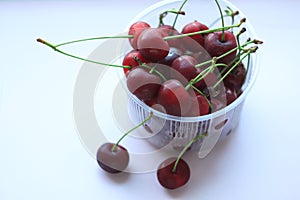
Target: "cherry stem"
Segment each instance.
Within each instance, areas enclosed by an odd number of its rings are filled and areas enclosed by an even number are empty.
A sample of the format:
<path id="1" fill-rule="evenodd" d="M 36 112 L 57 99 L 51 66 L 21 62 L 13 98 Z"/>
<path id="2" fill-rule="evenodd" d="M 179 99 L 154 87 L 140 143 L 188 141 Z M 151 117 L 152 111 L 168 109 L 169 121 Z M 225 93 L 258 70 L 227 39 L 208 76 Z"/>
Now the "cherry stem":
<path id="1" fill-rule="evenodd" d="M 156 67 L 157 66 L 151 67 L 149 66 L 143 63 L 144 64 L 139 65 L 145 68 L 151 70 L 149 72 L 150 74 L 154 72 L 159 76 L 161 76 L 159 77 L 163 79 L 161 80 L 167 81 L 167 80 L 164 75 L 159 72 L 159 71 L 155 69 Z"/>
<path id="2" fill-rule="evenodd" d="M 50 43 L 45 41 L 45 40 L 39 38 L 38 37 L 37 42 L 39 42 L 46 45 L 47 46 L 53 49 L 53 50 L 58 52 L 64 55 L 77 59 L 85 61 L 106 66 L 117 67 L 122 68 L 126 68 L 131 69 L 132 67 L 130 66 L 110 64 L 100 62 L 88 59 L 87 59 L 70 54 L 60 50 L 57 47 L 57 45 L 54 45 Z M 61 44 L 60 46 L 64 45 L 65 44 Z M 71 43 L 72 43 L 76 42 L 74 41 L 72 42 Z M 70 45 L 70 42 L 68 42 L 69 43 Z"/>
<path id="3" fill-rule="evenodd" d="M 215 58 L 218 60 L 230 54 L 235 51 L 248 45 L 252 43 L 257 43 L 254 41 L 258 41 L 256 40 L 250 40 L 246 42 L 242 45 L 240 47 L 238 46 L 223 54 Z M 212 63 L 212 59 L 198 64 L 196 65 L 195 66 L 196 68 Z"/>
<path id="4" fill-rule="evenodd" d="M 255 52 L 257 48 L 253 47 L 253 48 L 248 49 L 243 57 L 230 68 L 222 77 L 222 78 L 219 79 L 217 83 L 214 83 L 216 84 L 212 87 L 215 88 L 227 77 L 227 76 L 232 70 L 236 68 L 236 66 L 238 66 L 242 61 L 243 60 L 252 53 L 254 53 Z"/>
<path id="5" fill-rule="evenodd" d="M 178 11 L 178 13 L 177 13 L 172 26 L 172 30 L 174 30 L 176 23 L 179 15 L 179 11 L 180 13 L 183 7 L 187 1 L 188 0 L 184 0 L 180 7 Z"/>
<path id="6" fill-rule="evenodd" d="M 177 168 L 177 166 L 179 162 L 179 161 L 190 146 L 196 141 L 200 139 L 204 136 L 208 134 L 206 133 L 207 132 L 203 133 L 199 135 L 198 135 L 191 140 L 184 148 L 180 153 L 177 158 L 172 170 L 172 173 L 175 173 Z"/>
<path id="7" fill-rule="evenodd" d="M 152 118 L 153 114 L 154 113 L 150 112 L 149 116 L 146 118 L 141 122 L 137 125 L 125 133 L 117 142 L 118 143 L 115 143 L 111 150 L 113 152 L 114 152 L 121 141 L 130 133 L 135 130 L 139 127 L 141 126 L 146 122 Z"/>
<path id="8" fill-rule="evenodd" d="M 227 30 L 228 30 L 232 28 L 240 27 L 246 20 L 246 18 L 242 18 L 244 19 L 241 19 L 239 23 L 237 24 L 232 25 L 223 27 L 221 27 L 213 29 L 204 30 L 190 33 L 177 35 L 164 37 L 164 40 L 167 40 L 179 38 L 190 36 L 196 35 L 199 34 L 204 34 L 218 31 Z"/>
<path id="9" fill-rule="evenodd" d="M 235 11 L 235 12 L 229 7 L 227 5 L 228 10 L 225 10 L 225 14 L 226 12 L 225 16 L 223 13 L 224 20 L 226 16 L 227 17 L 231 17 L 232 19 L 232 23 L 231 23 L 233 26 L 234 22 L 234 17 L 239 14 L 239 11 Z M 219 22 L 220 19 L 221 21 L 221 17 L 218 18 L 214 21 L 211 23 L 209 27 L 215 26 L 214 25 L 218 22 Z"/>
<path id="10" fill-rule="evenodd" d="M 223 13 L 221 9 L 221 7 L 218 1 L 219 0 L 215 0 L 216 3 L 219 11 L 220 13 L 222 25 L 223 28 L 225 26 Z M 226 30 L 222 29 L 222 35 L 221 42 L 225 42 L 225 31 Z"/>
<path id="11" fill-rule="evenodd" d="M 192 88 L 201 95 L 203 96 L 209 105 L 210 108 L 212 108 L 212 104 L 211 103 L 204 93 L 196 87 L 193 85 L 191 85 Z"/>
<path id="12" fill-rule="evenodd" d="M 106 36 L 100 37 L 88 38 L 76 40 L 71 41 L 62 43 L 55 46 L 57 49 L 57 47 L 70 44 L 75 43 L 81 42 L 94 40 L 107 39 L 117 39 L 128 38 L 132 38 L 135 36 L 131 35 L 126 35 L 122 36 Z"/>
<path id="13" fill-rule="evenodd" d="M 185 15 L 185 12 L 180 10 L 170 9 L 172 10 L 167 10 L 160 14 L 159 17 L 159 26 L 163 26 L 164 24 L 163 20 L 167 15 L 169 13 L 178 14 L 176 15 L 182 14 L 180 15 Z M 171 28 L 174 29 L 174 27 Z"/>

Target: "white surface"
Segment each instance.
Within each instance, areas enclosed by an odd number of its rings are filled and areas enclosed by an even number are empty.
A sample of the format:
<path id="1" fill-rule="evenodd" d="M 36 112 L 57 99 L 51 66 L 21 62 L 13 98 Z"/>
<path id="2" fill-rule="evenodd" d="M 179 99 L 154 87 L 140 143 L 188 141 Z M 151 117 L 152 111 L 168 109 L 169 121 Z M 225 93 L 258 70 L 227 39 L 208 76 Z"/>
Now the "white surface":
<path id="1" fill-rule="evenodd" d="M 191 165 L 192 177 L 186 188 L 171 192 L 164 190 L 158 183 L 154 173 L 122 175 L 113 177 L 109 176 L 99 169 L 95 161 L 80 143 L 73 120 L 72 99 L 75 80 L 82 63 L 58 54 L 34 41 L 38 36 L 56 42 L 61 42 L 73 39 L 119 33 L 136 14 L 158 0 L 138 1 L 113 1 L 50 1 L 32 1 L 25 3 L 21 1 L 0 1 L 0 77 L 3 84 L 2 101 L 0 108 L 0 200 L 74 199 L 163 199 L 242 200 L 262 199 L 267 200 L 300 199 L 300 193 L 298 188 L 300 177 L 300 157 L 299 153 L 300 139 L 298 114 L 300 110 L 299 101 L 300 94 L 299 83 L 300 68 L 297 63 L 299 26 L 296 22 L 300 17 L 298 9 L 300 4 L 297 0 L 277 1 L 251 1 L 233 0 L 232 2 L 248 16 L 256 29 L 258 35 L 265 42 L 260 51 L 262 57 L 260 75 L 246 102 L 239 127 L 204 160 L 197 160 Z M 82 46 L 76 52 L 86 57 L 96 46 L 94 42 Z"/>

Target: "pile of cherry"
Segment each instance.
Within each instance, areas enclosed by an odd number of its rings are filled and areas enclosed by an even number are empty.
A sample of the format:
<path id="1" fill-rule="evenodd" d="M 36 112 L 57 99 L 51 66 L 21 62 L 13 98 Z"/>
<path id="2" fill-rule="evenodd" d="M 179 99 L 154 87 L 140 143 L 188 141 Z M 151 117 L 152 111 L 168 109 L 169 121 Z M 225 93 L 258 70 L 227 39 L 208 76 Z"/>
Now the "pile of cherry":
<path id="1" fill-rule="evenodd" d="M 242 86 L 245 80 L 246 74 L 246 69 L 241 61 L 237 56 L 239 50 L 236 37 L 232 31 L 210 31 L 206 25 L 197 21 L 191 22 L 185 25 L 180 34 L 175 28 L 170 25 L 162 25 L 156 28 L 151 28 L 147 22 L 139 21 L 130 26 L 129 34 L 134 37 L 129 39 L 131 45 L 133 49 L 124 57 L 123 65 L 131 68 L 124 68 L 127 78 L 127 86 L 130 92 L 149 106 L 160 105 L 155 107 L 161 111 L 171 115 L 188 117 L 205 115 L 221 109 L 230 104 L 242 93 Z M 204 32 L 202 33 L 193 35 L 196 32 Z M 189 37 L 185 35 L 192 33 Z"/>
<path id="2" fill-rule="evenodd" d="M 175 26 L 178 15 L 184 13 L 181 9 L 187 0 L 184 0 L 181 7 L 178 11 L 170 11 L 177 15 L 172 25 L 163 24 L 163 15 L 160 16 L 160 22 L 158 27 L 151 27 L 146 21 L 139 21 L 131 25 L 127 35 L 120 38 L 128 38 L 132 49 L 124 58 L 122 65 L 107 64 L 79 57 L 62 51 L 58 47 L 72 43 L 86 41 L 91 39 L 78 40 L 54 45 L 39 38 L 37 41 L 50 47 L 54 50 L 70 57 L 112 67 L 122 67 L 125 71 L 128 90 L 147 105 L 166 114 L 183 117 L 195 117 L 209 114 L 219 110 L 234 102 L 243 91 L 242 88 L 246 78 L 251 54 L 256 52 L 258 44 L 263 44 L 258 40 L 250 38 L 242 42 L 240 36 L 247 31 L 243 27 L 236 34 L 233 30 L 240 27 L 246 20 L 241 18 L 240 23 L 224 26 L 224 18 L 219 3 L 215 0 L 221 14 L 222 27 L 216 28 L 209 28 L 203 23 L 196 21 L 188 22 L 179 33 Z M 190 169 L 187 163 L 182 159 L 183 155 L 195 141 L 205 137 L 208 133 L 201 133 L 188 143 L 176 158 L 168 158 L 159 165 L 157 171 L 157 177 L 160 184 L 167 189 L 176 189 L 186 184 L 190 177 Z M 128 131 L 115 143 L 108 142 L 101 145 L 97 152 L 97 162 L 102 169 L 110 173 L 117 173 L 125 171 L 129 163 L 129 154 L 126 148 L 120 145 L 121 141 L 129 134 L 152 118 L 153 114 L 151 111 L 149 116 L 137 125 Z M 238 12 L 228 12 L 230 17 L 234 18 Z M 103 39 L 109 37 L 100 37 L 95 39 Z M 243 59 L 248 59 L 245 65 Z"/>

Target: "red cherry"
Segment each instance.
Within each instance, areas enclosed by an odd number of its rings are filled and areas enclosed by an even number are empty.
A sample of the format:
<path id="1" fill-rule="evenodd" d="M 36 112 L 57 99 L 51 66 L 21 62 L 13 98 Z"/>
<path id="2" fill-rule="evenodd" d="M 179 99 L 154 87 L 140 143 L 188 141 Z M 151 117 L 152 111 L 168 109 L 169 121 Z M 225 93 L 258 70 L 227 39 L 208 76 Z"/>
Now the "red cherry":
<path id="1" fill-rule="evenodd" d="M 202 95 L 196 92 L 196 96 L 192 99 L 192 105 L 190 113 L 191 116 L 200 116 L 204 115 L 209 114 L 210 110 L 210 107 L 208 102 L 206 98 Z"/>
<path id="2" fill-rule="evenodd" d="M 172 63 L 172 69 L 173 69 L 180 73 L 185 79 L 184 81 L 189 81 L 197 76 L 197 70 L 195 67 L 196 63 L 197 65 L 197 61 L 194 57 L 187 55 L 182 55 L 174 60 Z M 175 75 L 174 78 L 181 79 Z M 172 75 L 172 70 L 171 73 Z"/>
<path id="3" fill-rule="evenodd" d="M 187 115 L 190 110 L 191 106 L 191 96 L 182 84 L 182 83 L 175 79 L 170 79 L 163 83 L 158 92 L 158 98 L 157 96 L 158 104 L 159 104 L 163 106 L 168 114 L 176 116 L 183 116 Z"/>
<path id="4" fill-rule="evenodd" d="M 147 23 L 142 21 L 138 21 L 131 25 L 130 29 L 129 27 L 129 31 L 128 33 L 129 35 L 133 35 L 133 38 L 129 38 L 129 41 L 131 45 L 134 49 L 137 49 L 137 41 L 140 34 L 143 30 L 150 28 L 150 25 Z"/>
<path id="5" fill-rule="evenodd" d="M 240 64 L 227 75 L 223 81 L 226 86 L 233 89 L 238 92 L 240 90 L 241 90 L 243 84 L 246 77 L 246 70 L 242 62 Z"/>
<path id="6" fill-rule="evenodd" d="M 165 65 L 171 66 L 173 61 L 177 58 L 183 54 L 181 50 L 174 47 L 170 47 L 170 49 L 168 55 L 162 60 L 158 62 Z"/>
<path id="7" fill-rule="evenodd" d="M 226 105 L 228 105 L 235 101 L 236 100 L 238 96 L 235 90 L 231 88 L 227 87 L 225 87 L 224 93 L 223 91 L 220 95 L 220 98 L 219 98 L 221 101 L 226 100 Z"/>
<path id="8" fill-rule="evenodd" d="M 163 33 L 164 37 L 177 35 L 181 35 L 180 34 L 177 30 L 172 28 L 172 26 L 168 25 L 161 25 L 163 26 L 159 26 L 158 29 L 160 29 Z M 167 40 L 167 41 L 170 47 L 174 47 L 180 49 L 182 48 L 182 38 L 173 38 L 175 39 Z"/>
<path id="9" fill-rule="evenodd" d="M 208 30 L 208 27 L 205 25 L 197 21 L 193 21 L 195 22 L 191 22 L 185 25 L 182 30 L 182 34 L 184 34 L 196 32 L 206 30 Z M 199 45 L 204 46 L 204 38 L 203 34 L 199 34 L 195 35 L 189 36 L 191 38 L 199 44 Z M 186 46 L 193 46 L 193 44 L 186 44 Z M 185 42 L 190 43 L 190 40 L 184 40 Z"/>
<path id="10" fill-rule="evenodd" d="M 139 67 L 139 62 L 137 62 L 137 59 L 136 61 L 137 58 L 140 62 L 145 63 L 149 62 L 142 56 L 142 54 L 137 50 L 131 50 L 130 52 L 126 54 L 123 60 L 122 65 L 125 66 L 131 66 L 133 68 L 137 67 L 138 65 Z M 125 74 L 127 74 L 127 72 L 131 69 L 127 68 L 123 68 Z"/>
<path id="11" fill-rule="evenodd" d="M 116 149 L 112 150 L 115 144 L 111 143 L 105 143 L 101 145 L 97 151 L 97 161 L 100 167 L 107 172 L 112 173 L 119 173 L 123 171 L 127 168 L 129 161 L 129 154 L 127 150 L 122 146 L 121 145 L 117 145 Z"/>
<path id="12" fill-rule="evenodd" d="M 143 31 L 139 36 L 137 43 L 138 48 L 144 57 L 148 60 L 152 62 L 157 62 L 163 59 L 168 55 L 170 48 L 168 42 L 163 39 L 164 36 L 162 31 L 156 28 L 148 28 Z"/>
<path id="13" fill-rule="evenodd" d="M 232 32 L 228 31 L 224 31 L 224 42 L 222 39 L 223 32 L 221 30 L 220 32 L 216 32 L 210 33 L 205 37 L 205 41 L 204 46 L 207 51 L 211 56 L 212 57 L 217 57 L 237 47 L 237 44 L 235 36 Z M 236 55 L 236 50 L 228 55 L 218 60 L 219 63 L 223 63 L 228 64 L 234 59 Z"/>
<path id="14" fill-rule="evenodd" d="M 195 87 L 202 91 L 204 91 L 206 88 L 211 87 L 216 83 L 217 83 L 218 79 L 215 73 L 213 72 L 208 73 L 203 79 L 202 79 L 194 84 Z M 204 69 L 198 68 L 197 69 L 197 74 L 200 74 L 203 70 Z"/>
<path id="15" fill-rule="evenodd" d="M 128 73 L 127 82 L 127 86 L 129 91 L 143 101 L 151 99 L 157 96 L 158 91 L 161 85 L 161 80 L 157 75 L 153 74 L 151 74 L 145 70 L 140 67 L 138 67 L 133 69 Z"/>
<path id="16" fill-rule="evenodd" d="M 187 163 L 182 159 L 180 159 L 176 168 L 175 172 L 172 171 L 177 158 L 168 158 L 159 165 L 157 172 L 157 177 L 160 184 L 164 187 L 168 189 L 176 189 L 183 186 L 184 185 L 189 181 L 190 175 L 190 169 Z"/>

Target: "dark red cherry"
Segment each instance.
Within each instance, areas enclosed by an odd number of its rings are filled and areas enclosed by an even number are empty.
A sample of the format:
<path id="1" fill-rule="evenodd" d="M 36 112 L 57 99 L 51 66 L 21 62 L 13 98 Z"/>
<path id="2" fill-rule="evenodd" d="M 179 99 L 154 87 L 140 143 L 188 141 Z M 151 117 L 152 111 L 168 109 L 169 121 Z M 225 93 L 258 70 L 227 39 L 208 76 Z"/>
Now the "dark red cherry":
<path id="1" fill-rule="evenodd" d="M 172 63 L 172 69 L 176 70 L 178 72 L 184 77 L 186 81 L 189 81 L 197 76 L 197 70 L 195 67 L 196 63 L 197 65 L 197 61 L 194 57 L 187 55 L 183 55 L 175 59 Z M 181 79 L 175 76 L 173 77 L 176 78 Z"/>
<path id="2" fill-rule="evenodd" d="M 180 34 L 177 30 L 172 28 L 172 26 L 168 25 L 161 25 L 163 26 L 159 26 L 158 29 L 160 29 L 163 33 L 164 37 L 177 35 L 181 35 Z M 170 47 L 174 47 L 180 49 L 181 49 L 182 45 L 182 38 L 175 38 L 173 39 L 167 40 L 168 43 Z"/>
<path id="3" fill-rule="evenodd" d="M 182 83 L 175 79 L 170 79 L 163 83 L 158 92 L 157 100 L 159 104 L 163 106 L 168 114 L 176 116 L 183 116 L 187 115 L 190 110 L 191 106 L 191 96 L 182 84 Z"/>
<path id="4" fill-rule="evenodd" d="M 191 22 L 185 25 L 182 30 L 182 34 L 184 34 L 196 32 L 206 30 L 208 30 L 208 27 L 205 25 L 197 21 L 193 21 L 195 22 Z M 199 44 L 199 45 L 204 46 L 204 38 L 203 34 L 195 34 L 197 35 L 188 36 L 191 38 Z M 191 40 L 185 40 L 185 42 L 189 42 Z M 186 44 L 187 47 L 190 44 Z M 192 43 L 191 45 L 193 45 Z"/>
<path id="5" fill-rule="evenodd" d="M 136 96 L 141 100 L 145 101 L 153 98 L 157 96 L 158 91 L 161 86 L 161 80 L 156 74 L 150 73 L 145 70 L 141 67 L 136 67 L 129 72 L 127 78 L 127 84 L 128 90 Z"/>
<path id="6" fill-rule="evenodd" d="M 235 101 L 236 100 L 238 96 L 235 90 L 231 88 L 227 87 L 225 87 L 224 92 L 221 93 L 220 96 L 219 100 L 222 101 L 223 99 L 223 102 L 225 98 L 226 101 L 226 105 L 228 105 Z"/>
<path id="7" fill-rule="evenodd" d="M 97 153 L 96 158 L 99 165 L 102 169 L 110 173 L 119 173 L 123 171 L 127 168 L 129 161 L 129 154 L 127 150 L 122 146 L 118 144 L 114 151 L 112 150 L 114 145 L 113 143 L 105 143 L 101 145 L 97 151 Z"/>
<path id="8" fill-rule="evenodd" d="M 225 36 L 223 41 L 222 39 L 222 35 L 223 35 L 222 31 L 218 32 L 209 33 L 205 38 L 204 46 L 207 51 L 211 56 L 212 57 L 217 57 L 237 47 L 236 37 L 235 36 L 231 31 L 225 31 L 224 34 Z M 228 64 L 235 58 L 237 50 L 228 55 L 219 60 L 218 59 L 218 63 L 223 63 Z"/>
<path id="9" fill-rule="evenodd" d="M 177 158 L 168 158 L 168 159 L 162 162 L 159 166 L 157 172 L 157 177 L 159 182 L 164 188 L 169 189 L 176 189 L 181 187 L 186 184 L 189 180 L 190 176 L 190 169 L 187 163 L 182 159 L 180 159 L 176 168 L 175 172 L 172 171 Z"/>
<path id="10" fill-rule="evenodd" d="M 137 41 L 140 34 L 143 30 L 150 28 L 150 25 L 147 23 L 142 21 L 138 21 L 131 25 L 130 29 L 129 27 L 129 31 L 128 33 L 129 35 L 133 35 L 134 36 L 133 38 L 129 38 L 129 41 L 131 45 L 134 49 L 137 49 Z"/>
<path id="11" fill-rule="evenodd" d="M 196 92 L 196 94 L 194 98 L 192 100 L 192 105 L 191 110 L 189 114 L 191 115 L 189 116 L 200 116 L 209 114 L 210 110 L 210 107 L 208 102 L 206 98 L 202 95 Z"/>
<path id="12" fill-rule="evenodd" d="M 223 84 L 230 88 L 234 89 L 238 92 L 242 87 L 243 84 L 246 77 L 246 70 L 243 64 L 244 63 L 241 63 L 226 76 L 223 82 L 225 83 Z"/>
<path id="13" fill-rule="evenodd" d="M 173 61 L 177 58 L 183 54 L 183 52 L 181 50 L 174 47 L 170 47 L 170 49 L 168 55 L 162 60 L 158 62 L 165 65 L 171 66 Z"/>
<path id="14" fill-rule="evenodd" d="M 170 48 L 168 42 L 164 40 L 164 36 L 162 31 L 156 28 L 148 28 L 143 31 L 139 36 L 137 43 L 138 48 L 144 57 L 148 60 L 152 62 L 157 62 L 163 59 L 168 55 Z"/>
<path id="15" fill-rule="evenodd" d="M 202 79 L 194 84 L 194 86 L 198 88 L 199 90 L 204 91 L 206 88 L 211 87 L 216 83 L 217 83 L 218 79 L 215 73 L 213 72 L 208 73 L 203 79 Z M 197 75 L 201 73 L 203 70 L 204 69 L 198 68 L 197 69 Z M 207 73 L 203 73 L 203 75 L 205 74 Z"/>
<path id="16" fill-rule="evenodd" d="M 145 63 L 149 62 L 142 56 L 142 54 L 137 50 L 131 50 L 130 52 L 126 54 L 123 60 L 122 65 L 125 66 L 131 66 L 133 68 L 137 67 L 138 65 L 139 67 L 139 61 L 138 63 L 137 58 L 140 62 Z M 123 68 L 125 74 L 127 74 L 127 72 L 131 69 L 125 68 Z"/>

